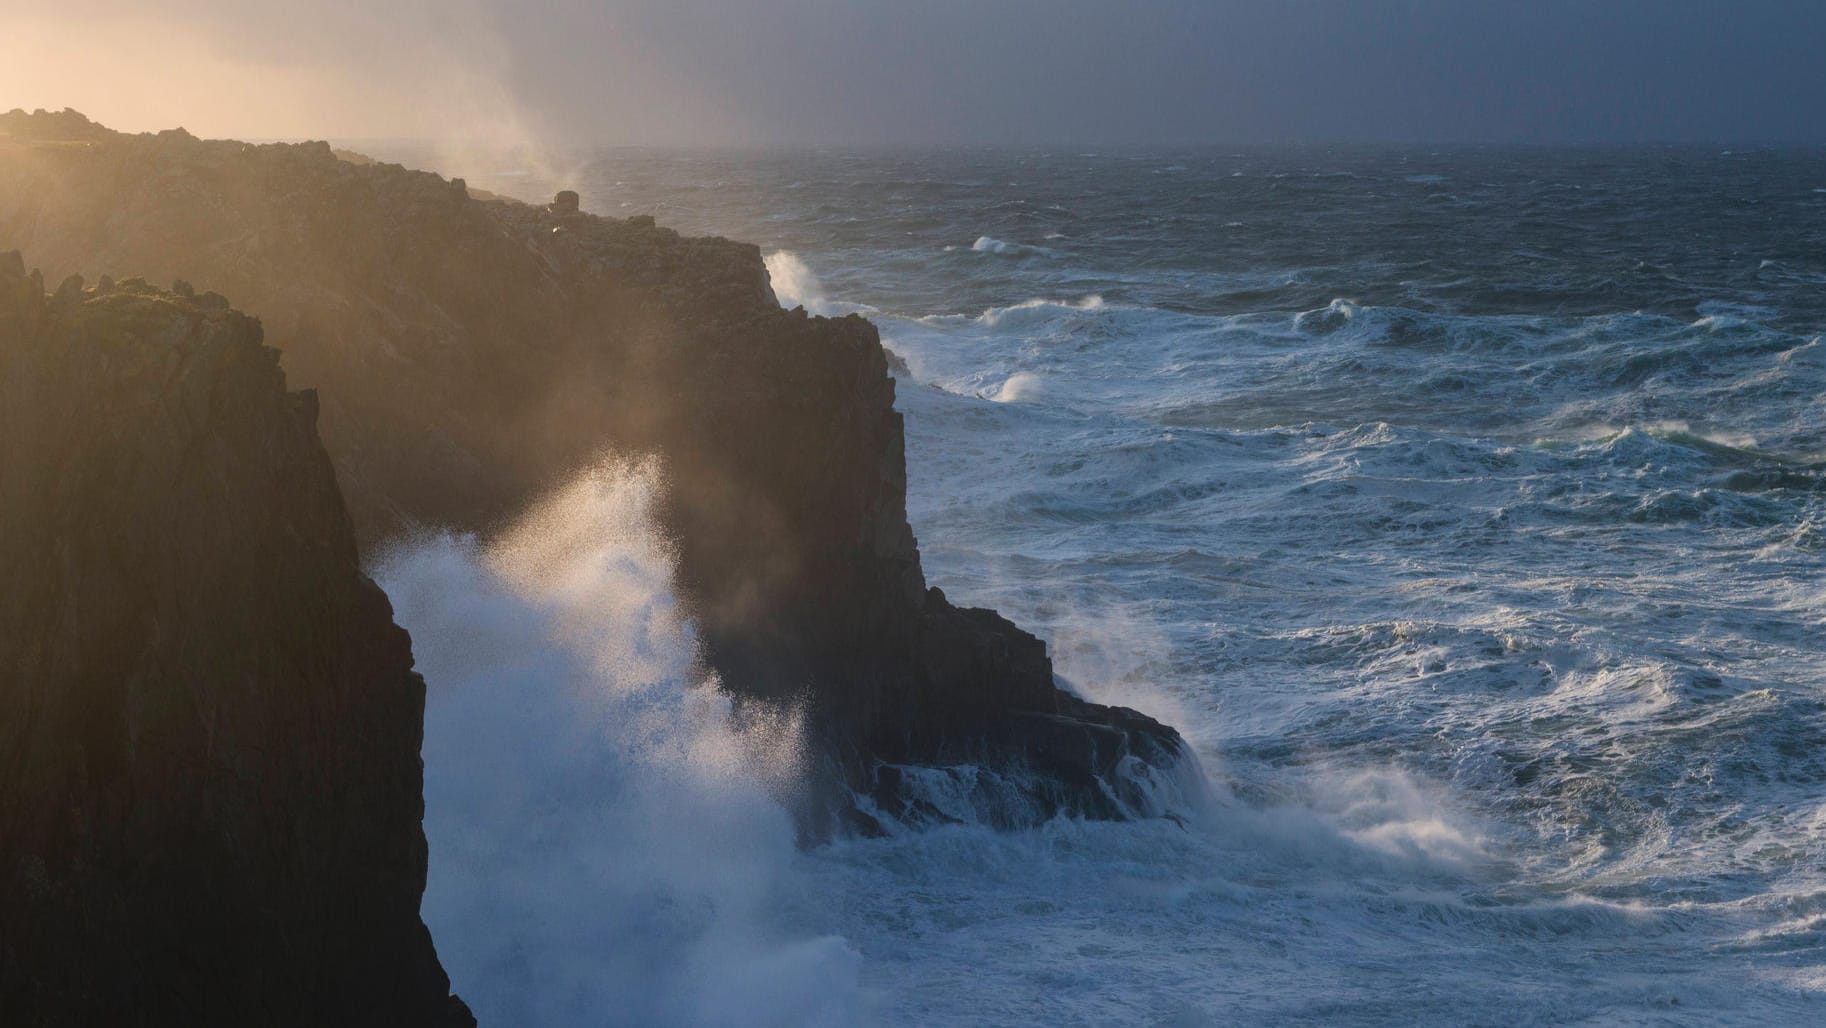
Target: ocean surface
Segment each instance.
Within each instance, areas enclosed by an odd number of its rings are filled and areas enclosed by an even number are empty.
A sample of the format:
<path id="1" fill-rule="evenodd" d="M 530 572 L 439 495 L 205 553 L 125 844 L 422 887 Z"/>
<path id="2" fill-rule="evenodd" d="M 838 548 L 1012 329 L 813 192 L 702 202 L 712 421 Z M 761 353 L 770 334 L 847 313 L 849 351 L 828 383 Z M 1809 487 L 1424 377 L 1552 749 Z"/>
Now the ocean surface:
<path id="1" fill-rule="evenodd" d="M 661 469 L 611 458 L 501 543 L 440 539 L 379 562 L 430 684 L 425 758 L 432 874 L 424 911 L 457 989 L 489 1024 L 972 1025 L 1826 1024 L 1826 172 L 1826 152 L 1704 149 L 1292 149 L 437 153 L 400 144 L 379 154 L 533 201 L 576 187 L 587 209 L 760 243 L 784 304 L 871 317 L 894 355 L 908 431 L 911 517 L 931 579 L 957 601 L 996 608 L 1048 640 L 1061 673 L 1088 697 L 1131 705 L 1177 725 L 1198 749 L 1213 798 L 1186 823 L 1056 823 L 1008 834 L 968 824 L 799 851 L 774 795 L 794 774 L 793 723 L 737 724 L 697 673 L 689 626 L 670 596 L 670 555 L 645 516 Z"/>

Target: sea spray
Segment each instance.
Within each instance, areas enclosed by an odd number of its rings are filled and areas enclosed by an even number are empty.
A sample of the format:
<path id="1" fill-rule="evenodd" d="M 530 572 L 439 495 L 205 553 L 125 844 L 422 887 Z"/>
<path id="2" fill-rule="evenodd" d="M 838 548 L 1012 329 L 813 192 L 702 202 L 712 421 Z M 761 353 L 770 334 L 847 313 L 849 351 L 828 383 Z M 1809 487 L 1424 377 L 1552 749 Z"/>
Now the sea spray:
<path id="1" fill-rule="evenodd" d="M 777 251 L 767 255 L 763 260 L 777 299 L 784 308 L 802 307 L 815 314 L 826 313 L 822 287 L 817 277 L 800 257 L 788 251 Z"/>
<path id="2" fill-rule="evenodd" d="M 695 640 L 672 592 L 674 554 L 652 523 L 662 476 L 656 464 L 606 461 L 551 496 L 493 543 L 443 535 L 395 552 L 378 568 L 427 678 L 425 823 L 432 859 L 423 910 L 454 983 L 484 1023 L 539 1025 L 849 1025 L 864 1017 L 856 984 L 859 958 L 841 939 L 787 935 L 770 909 L 794 856 L 793 828 L 773 793 L 796 775 L 800 749 L 796 718 L 745 711 L 739 723 L 698 662 Z"/>

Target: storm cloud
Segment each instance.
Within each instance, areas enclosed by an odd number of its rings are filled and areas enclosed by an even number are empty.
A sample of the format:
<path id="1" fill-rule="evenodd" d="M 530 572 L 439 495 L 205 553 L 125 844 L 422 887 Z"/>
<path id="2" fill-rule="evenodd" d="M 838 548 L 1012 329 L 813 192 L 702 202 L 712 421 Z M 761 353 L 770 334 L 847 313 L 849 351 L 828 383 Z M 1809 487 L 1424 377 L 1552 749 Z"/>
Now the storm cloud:
<path id="1" fill-rule="evenodd" d="M 1148 0 L 935 0 L 914 5 L 896 0 L 580 0 L 365 3 L 175 0 L 150 7 L 111 0 L 69 0 L 54 8 L 8 12 L 0 42 L 0 106 L 74 106 L 122 128 L 149 129 L 181 124 L 201 133 L 266 137 L 531 139 L 673 144 L 1384 141 L 1531 142 L 1761 141 L 1826 143 L 1825 5 L 1797 0 Z"/>

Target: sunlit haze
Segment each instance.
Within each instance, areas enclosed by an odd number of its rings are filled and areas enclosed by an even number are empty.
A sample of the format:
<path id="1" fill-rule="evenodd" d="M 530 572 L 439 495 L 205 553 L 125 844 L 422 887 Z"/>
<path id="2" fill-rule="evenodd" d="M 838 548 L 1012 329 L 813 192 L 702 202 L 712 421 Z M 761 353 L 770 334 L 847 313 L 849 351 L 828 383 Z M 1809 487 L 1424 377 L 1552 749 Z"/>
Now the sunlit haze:
<path id="1" fill-rule="evenodd" d="M 1020 1026 L 1826 1025 L 1826 0 L 0 0 L 0 1027 L 1001 1028 Z"/>

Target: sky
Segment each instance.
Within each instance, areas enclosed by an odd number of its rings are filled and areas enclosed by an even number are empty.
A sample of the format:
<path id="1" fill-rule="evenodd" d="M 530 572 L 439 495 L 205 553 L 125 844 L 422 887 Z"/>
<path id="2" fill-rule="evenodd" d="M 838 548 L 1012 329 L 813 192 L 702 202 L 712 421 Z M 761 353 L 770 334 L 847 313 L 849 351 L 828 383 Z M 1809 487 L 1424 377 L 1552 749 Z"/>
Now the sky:
<path id="1" fill-rule="evenodd" d="M 0 108 L 74 107 L 117 129 L 150 130 L 181 125 L 200 135 L 252 138 L 445 139 L 487 143 L 560 142 L 706 145 L 1207 142 L 1826 142 L 1826 0 L 386 0 L 0 0 Z"/>

